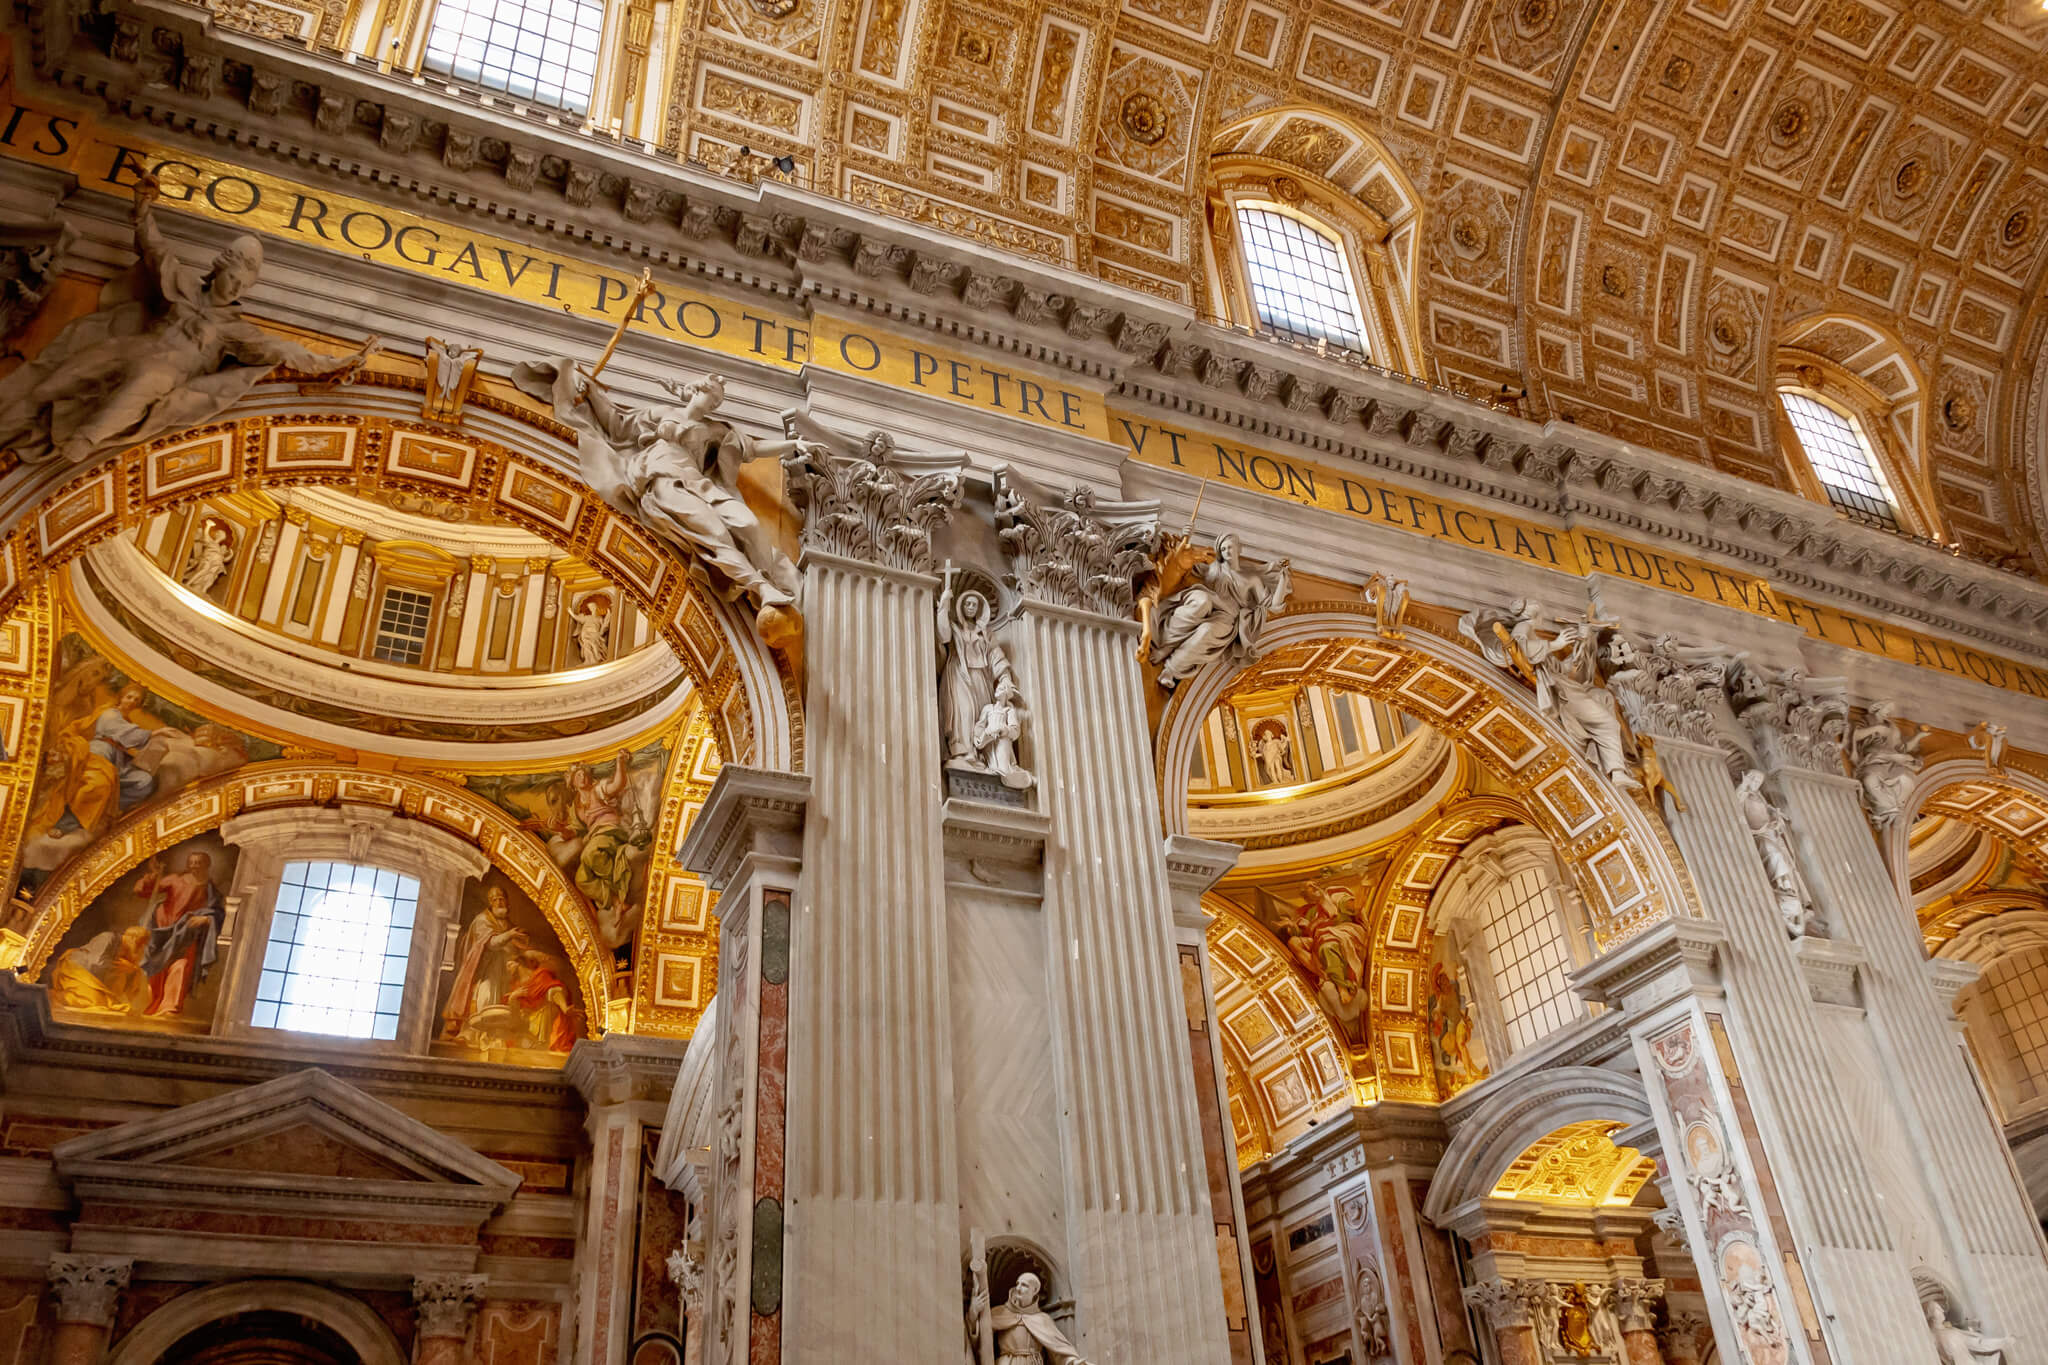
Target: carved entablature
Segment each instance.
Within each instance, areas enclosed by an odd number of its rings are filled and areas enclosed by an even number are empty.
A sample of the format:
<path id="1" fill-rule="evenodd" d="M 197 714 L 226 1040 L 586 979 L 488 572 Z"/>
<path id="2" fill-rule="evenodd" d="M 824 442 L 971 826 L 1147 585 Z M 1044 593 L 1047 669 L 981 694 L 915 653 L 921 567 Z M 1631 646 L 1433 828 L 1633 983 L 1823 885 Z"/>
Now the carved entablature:
<path id="1" fill-rule="evenodd" d="M 995 470 L 995 523 L 998 536 L 1011 565 L 1010 584 L 1027 599 L 1106 616 L 1128 618 L 1134 609 L 1136 580 L 1149 570 L 1158 537 L 1153 503 L 1105 503 L 1087 488 L 1070 490 L 1052 504 L 1033 500 L 1011 481 L 1006 467 Z"/>
<path id="2" fill-rule="evenodd" d="M 821 444 L 807 444 L 783 459 L 790 501 L 804 518 L 803 547 L 898 569 L 929 573 L 936 567 L 931 538 L 960 505 L 964 456 L 901 456 L 886 433 L 872 433 L 862 456 L 838 456 Z"/>

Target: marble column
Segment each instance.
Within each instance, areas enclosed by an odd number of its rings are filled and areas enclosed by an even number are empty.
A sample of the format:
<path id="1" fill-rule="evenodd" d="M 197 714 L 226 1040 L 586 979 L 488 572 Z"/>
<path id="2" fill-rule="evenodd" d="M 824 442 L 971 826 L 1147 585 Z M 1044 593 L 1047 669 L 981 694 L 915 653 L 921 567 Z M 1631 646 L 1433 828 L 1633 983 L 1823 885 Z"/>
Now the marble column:
<path id="1" fill-rule="evenodd" d="M 1478 1311 L 1494 1334 L 1500 1365 L 1540 1365 L 1542 1356 L 1538 1348 L 1534 1311 L 1545 1287 L 1541 1281 L 1490 1279 L 1469 1287 L 1464 1292 L 1465 1301 Z"/>
<path id="2" fill-rule="evenodd" d="M 1167 839 L 1166 861 L 1174 905 L 1177 950 L 1182 972 L 1182 994 L 1187 1013 L 1191 1065 L 1195 1079 L 1232 1365 L 1257 1365 L 1263 1353 L 1253 1326 L 1253 1274 L 1233 1131 L 1228 1114 L 1228 1095 L 1206 936 L 1209 915 L 1201 906 L 1201 896 L 1234 865 L 1242 850 L 1236 845 L 1176 834 Z"/>
<path id="3" fill-rule="evenodd" d="M 1736 1160 L 1679 1183 L 1696 1194 L 1700 1180 L 1742 1179 L 1742 1215 L 1755 1229 L 1738 1234 L 1757 1248 L 1751 1273 L 1772 1283 L 1794 1360 L 1886 1361 L 1893 1343 L 1922 1332 L 1911 1281 L 1896 1254 L 1853 1113 L 1835 1076 L 1835 1063 L 1738 798 L 1724 747 L 1673 736 L 1658 736 L 1656 751 L 1684 806 L 1667 817 L 1708 920 L 1675 922 L 1661 931 L 1665 966 L 1691 966 L 1666 984 L 1686 995 L 1685 1008 L 1663 1008 L 1669 990 L 1636 991 L 1643 982 L 1631 957 L 1653 951 L 1649 942 L 1624 946 L 1579 975 L 1638 979 L 1609 1002 L 1633 995 L 1645 1002 L 1633 1028 L 1653 1100 L 1682 1082 L 1703 1108 L 1701 1138 L 1670 1109 L 1658 1115 L 1663 1148 L 1681 1174 L 1690 1170 L 1688 1140 L 1715 1147 Z M 1717 1262 L 1716 1239 L 1703 1240 L 1702 1211 L 1695 1200 L 1685 1215 L 1718 1333 L 1733 1331 L 1727 1304 L 1735 1269 Z M 1659 1046 L 1670 1066 L 1687 1065 L 1683 1081 L 1656 1059 Z"/>
<path id="4" fill-rule="evenodd" d="M 467 1345 L 471 1326 L 487 1282 L 483 1275 L 415 1275 L 412 1288 L 416 1314 L 416 1327 L 413 1365 L 462 1365 L 467 1358 Z"/>
<path id="5" fill-rule="evenodd" d="M 660 1127 L 685 1045 L 675 1040 L 612 1033 L 599 1040 L 578 1040 L 565 1067 L 565 1077 L 578 1091 L 586 1106 L 585 1128 L 590 1146 L 589 1173 L 576 1261 L 577 1358 L 595 1365 L 624 1365 L 630 1334 L 642 1189 L 643 1135 Z"/>
<path id="6" fill-rule="evenodd" d="M 1081 492 L 1054 503 L 1015 505 L 996 522 L 1025 600 L 1018 631 L 1018 665 L 1031 714 L 1041 810 L 1048 816 L 1044 906 L 1055 1069 L 1063 1121 L 1070 1281 L 1082 1353 L 1126 1360 L 1222 1365 L 1230 1360 L 1193 1075 L 1180 1042 L 1186 1029 L 1166 863 L 1130 588 L 1131 575 L 1145 562 L 1120 508 L 1101 507 Z"/>
<path id="7" fill-rule="evenodd" d="M 1620 1333 L 1626 1365 L 1665 1365 L 1656 1334 L 1656 1310 L 1665 1297 L 1666 1286 L 1663 1281 L 1643 1278 L 1620 1278 L 1613 1283 L 1614 1312 Z"/>
<path id="8" fill-rule="evenodd" d="M 784 1289 L 795 1282 L 785 1274 L 786 1133 L 792 976 L 796 968 L 791 908 L 799 883 L 810 781 L 804 776 L 727 764 L 681 849 L 681 860 L 719 894 L 719 983 L 712 1028 L 701 1028 L 691 1045 L 715 1047 L 711 1086 L 716 1105 L 710 1168 L 701 1181 L 702 1267 L 690 1324 L 694 1358 L 705 1365 L 808 1359 L 804 1343 L 785 1334 Z"/>
<path id="9" fill-rule="evenodd" d="M 103 1360 L 121 1296 L 128 1285 L 133 1266 L 132 1258 L 61 1253 L 51 1256 L 48 1272 L 55 1327 L 51 1335 L 48 1359 L 52 1365 L 94 1365 Z"/>
<path id="10" fill-rule="evenodd" d="M 1797 833 L 1806 876 L 1832 942 L 1809 945 L 1819 971 L 1854 972 L 1854 990 L 1842 992 L 1833 1022 L 1840 1074 L 1869 1091 L 1867 1106 L 1881 1111 L 1858 1125 L 1882 1178 L 1895 1239 L 1915 1263 L 1942 1271 L 1971 1319 L 1988 1319 L 1998 1334 L 2048 1344 L 2048 1268 L 2035 1215 L 2011 1167 L 1997 1123 L 1983 1101 L 1926 952 L 1911 904 L 1904 903 L 1867 824 L 1858 783 L 1841 773 L 1786 760 L 1771 772 Z M 2033 1359 L 2048 1359 L 2048 1346 L 2035 1345 Z"/>

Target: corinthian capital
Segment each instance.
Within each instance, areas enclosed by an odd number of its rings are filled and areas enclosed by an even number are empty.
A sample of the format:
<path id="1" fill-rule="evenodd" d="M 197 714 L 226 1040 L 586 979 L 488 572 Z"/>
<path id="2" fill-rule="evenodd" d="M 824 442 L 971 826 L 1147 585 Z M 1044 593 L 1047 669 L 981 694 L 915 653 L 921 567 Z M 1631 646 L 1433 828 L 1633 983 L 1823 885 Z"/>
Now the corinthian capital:
<path id="1" fill-rule="evenodd" d="M 476 1307 L 483 1296 L 487 1280 L 483 1275 L 415 1275 L 413 1283 L 413 1295 L 417 1313 L 419 1335 L 424 1338 L 437 1337 L 466 1338 Z"/>
<path id="2" fill-rule="evenodd" d="M 1137 577 L 1149 571 L 1158 536 L 1154 508 L 1147 504 L 1104 504 L 1088 489 L 1069 490 L 1054 506 L 1033 502 L 1010 480 L 1006 467 L 995 470 L 995 523 L 1018 589 L 1028 599 L 1127 619 L 1135 606 Z"/>
<path id="3" fill-rule="evenodd" d="M 1814 679 L 1795 669 L 1761 669 L 1742 663 L 1732 670 L 1728 688 L 1732 707 L 1755 740 L 1757 751 L 1767 768 L 1791 766 L 1824 773 L 1843 775 L 1843 747 L 1848 731 L 1848 710 L 1843 679 Z"/>
<path id="4" fill-rule="evenodd" d="M 1466 1303 L 1480 1311 L 1496 1331 L 1533 1325 L 1533 1314 L 1543 1306 L 1548 1286 L 1540 1280 L 1510 1280 L 1497 1278 L 1481 1282 L 1463 1290 Z"/>
<path id="5" fill-rule="evenodd" d="M 1625 1277 L 1613 1282 L 1614 1308 L 1621 1330 L 1625 1332 L 1649 1332 L 1655 1330 L 1655 1310 L 1665 1297 L 1667 1285 L 1665 1280 Z"/>
<path id="6" fill-rule="evenodd" d="M 56 1306 L 55 1319 L 61 1323 L 82 1323 L 111 1328 L 122 1291 L 128 1286 L 133 1264 L 131 1258 L 60 1253 L 50 1257 L 48 1276 Z"/>
<path id="7" fill-rule="evenodd" d="M 930 573 L 935 565 L 931 537 L 960 505 L 963 457 L 898 455 L 891 437 L 879 432 L 871 434 L 860 455 L 836 455 L 822 443 L 806 440 L 783 459 L 790 499 L 804 519 L 803 546 L 891 568 Z"/>

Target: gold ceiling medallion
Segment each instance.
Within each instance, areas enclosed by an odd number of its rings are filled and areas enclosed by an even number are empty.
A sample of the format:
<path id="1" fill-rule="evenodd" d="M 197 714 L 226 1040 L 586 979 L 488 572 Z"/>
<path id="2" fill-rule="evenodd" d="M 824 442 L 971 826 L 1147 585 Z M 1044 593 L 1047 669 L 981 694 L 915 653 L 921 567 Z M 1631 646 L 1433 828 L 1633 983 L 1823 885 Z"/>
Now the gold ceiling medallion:
<path id="1" fill-rule="evenodd" d="M 763 17 L 773 20 L 785 19 L 796 12 L 801 4 L 801 0 L 749 0 L 750 7 Z"/>
<path id="2" fill-rule="evenodd" d="M 1166 107 L 1152 92 L 1140 90 L 1128 95 L 1121 106 L 1120 116 L 1123 129 L 1133 140 L 1148 146 L 1157 144 L 1167 136 L 1170 122 Z"/>
<path id="3" fill-rule="evenodd" d="M 1624 298 L 1629 294 L 1629 285 L 1627 273 L 1622 267 L 1614 264 L 1607 264 L 1601 268 L 1600 279 L 1602 290 L 1611 297 Z"/>
<path id="4" fill-rule="evenodd" d="M 1304 191 L 1299 181 L 1288 175 L 1275 175 L 1269 183 L 1269 190 L 1276 201 L 1291 206 L 1300 204 L 1304 197 Z"/>
<path id="5" fill-rule="evenodd" d="M 2031 212 L 2023 207 L 2011 213 L 2005 220 L 2001 229 L 2001 238 L 2004 244 L 2010 247 L 2020 246 L 2030 240 L 2033 234 L 2033 222 Z"/>

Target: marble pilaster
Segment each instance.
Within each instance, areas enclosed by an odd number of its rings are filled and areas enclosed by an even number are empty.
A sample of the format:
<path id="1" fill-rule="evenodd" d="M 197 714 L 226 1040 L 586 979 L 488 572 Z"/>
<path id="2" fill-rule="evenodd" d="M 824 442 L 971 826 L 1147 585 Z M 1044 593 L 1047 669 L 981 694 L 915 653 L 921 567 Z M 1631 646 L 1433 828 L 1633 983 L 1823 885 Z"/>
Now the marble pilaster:
<path id="1" fill-rule="evenodd" d="M 1905 905 L 1869 829 L 1858 783 L 1839 773 L 1788 763 L 1773 773 L 1804 845 L 1806 874 L 1834 936 L 1834 955 L 1855 978 L 1828 1021 L 1837 1042 L 1838 1074 L 1869 1094 L 1860 1128 L 1881 1182 L 1894 1240 L 1916 1266 L 1939 1273 L 1970 1311 L 2023 1342 L 2048 1343 L 2048 1268 L 2033 1211 L 2013 1174 L 1998 1126 L 1984 1103 L 1953 1025 L 1952 1001 L 1943 998 L 1909 905 Z"/>
<path id="2" fill-rule="evenodd" d="M 1071 1291 L 1077 1301 L 1078 1346 L 1088 1355 L 1093 1342 L 1112 1343 L 1121 1358 L 1222 1364 L 1230 1359 L 1194 1080 L 1184 1051 L 1163 1044 L 1186 1032 L 1172 911 L 1136 645 L 1137 625 L 1113 614 L 1116 605 L 1052 590 L 1052 580 L 1088 583 L 1090 565 L 1071 573 L 1046 571 L 1062 551 L 1043 542 L 1020 578 L 1027 584 L 1019 653 L 1026 694 L 1036 708 L 1035 750 L 1049 830 L 1044 900 L 1056 1071 L 1064 1128 Z"/>
<path id="3" fill-rule="evenodd" d="M 1241 1185 L 1237 1178 L 1236 1142 L 1229 1118 L 1228 1092 L 1206 936 L 1209 915 L 1201 907 L 1201 896 L 1234 865 L 1241 851 L 1236 845 L 1176 834 L 1166 840 L 1166 862 L 1174 906 L 1177 951 L 1182 973 L 1182 993 L 1187 1011 L 1191 1061 L 1196 1083 L 1232 1365 L 1256 1365 L 1262 1354 L 1253 1325 L 1254 1284 Z"/>
<path id="4" fill-rule="evenodd" d="M 711 1081 L 714 1109 L 709 1171 L 700 1178 L 703 1263 L 691 1333 L 700 1362 L 803 1359 L 784 1349 L 785 1188 L 793 899 L 798 889 L 811 779 L 804 776 L 726 765 L 682 847 L 679 858 L 719 893 L 720 977 L 713 1023 L 692 1041 L 714 1048 Z"/>
<path id="5" fill-rule="evenodd" d="M 127 1288 L 133 1268 L 132 1258 L 61 1253 L 50 1258 L 48 1274 L 55 1326 L 50 1339 L 49 1358 L 51 1365 L 97 1365 L 104 1357 L 121 1296 Z"/>
<path id="6" fill-rule="evenodd" d="M 488 1281 L 481 1275 L 424 1275 L 415 1277 L 411 1288 L 416 1312 L 414 1365 L 461 1365 L 466 1359 L 469 1333 Z"/>
<path id="7" fill-rule="evenodd" d="M 570 1055 L 564 1074 L 584 1099 L 591 1163 L 576 1260 L 578 1356 L 597 1365 L 622 1365 L 628 1348 L 642 1190 L 643 1134 L 660 1126 L 685 1045 L 675 1040 L 613 1034 L 597 1040 L 579 1040 Z"/>

